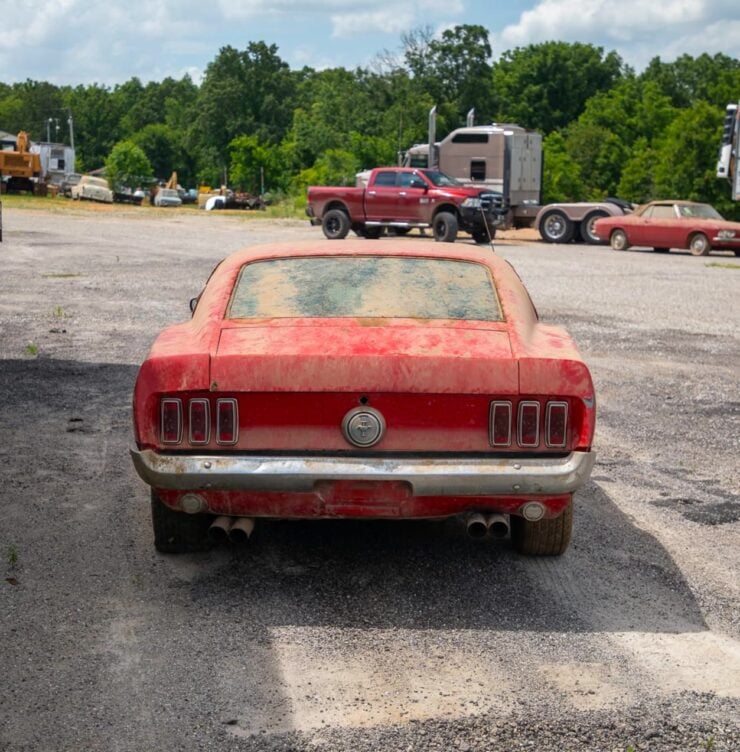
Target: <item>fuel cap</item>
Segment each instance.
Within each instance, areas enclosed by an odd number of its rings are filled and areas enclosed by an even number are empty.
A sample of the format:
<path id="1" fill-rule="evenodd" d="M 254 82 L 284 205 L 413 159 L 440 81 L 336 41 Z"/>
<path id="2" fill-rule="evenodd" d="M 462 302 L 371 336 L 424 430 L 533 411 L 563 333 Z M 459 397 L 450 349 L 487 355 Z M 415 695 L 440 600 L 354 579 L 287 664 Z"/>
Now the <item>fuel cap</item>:
<path id="1" fill-rule="evenodd" d="M 349 411 L 345 416 L 342 422 L 342 430 L 347 441 L 359 447 L 369 447 L 378 443 L 385 433 L 386 426 L 385 421 L 381 413 L 373 408 L 361 407 Z"/>

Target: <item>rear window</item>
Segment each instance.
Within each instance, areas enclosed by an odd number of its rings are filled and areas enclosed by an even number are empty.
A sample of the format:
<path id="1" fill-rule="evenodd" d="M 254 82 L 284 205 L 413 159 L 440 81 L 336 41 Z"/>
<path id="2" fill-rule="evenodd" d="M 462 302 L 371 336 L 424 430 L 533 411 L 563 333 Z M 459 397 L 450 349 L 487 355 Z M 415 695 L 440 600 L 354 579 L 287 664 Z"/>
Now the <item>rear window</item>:
<path id="1" fill-rule="evenodd" d="M 348 257 L 344 256 L 325 257 L 315 256 L 264 260 L 245 265 L 239 275 L 227 316 L 232 319 L 251 318 L 354 317 L 443 319 L 501 321 L 503 317 L 490 274 L 486 267 L 478 263 L 448 259 L 376 256 Z"/>

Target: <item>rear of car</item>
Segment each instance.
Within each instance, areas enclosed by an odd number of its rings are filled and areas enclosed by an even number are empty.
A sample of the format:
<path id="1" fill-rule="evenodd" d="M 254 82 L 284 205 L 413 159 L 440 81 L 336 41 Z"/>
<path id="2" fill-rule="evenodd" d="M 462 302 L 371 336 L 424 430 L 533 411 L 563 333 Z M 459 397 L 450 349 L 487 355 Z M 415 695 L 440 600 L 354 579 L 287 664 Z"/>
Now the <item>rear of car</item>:
<path id="1" fill-rule="evenodd" d="M 564 331 L 540 325 L 524 288 L 506 263 L 474 252 L 449 257 L 422 247 L 395 253 L 386 243 L 369 250 L 364 251 L 251 251 L 223 262 L 206 287 L 191 322 L 164 331 L 141 368 L 135 391 L 136 469 L 153 490 L 155 541 L 160 550 L 190 550 L 201 526 L 221 517 L 229 520 L 318 517 L 435 518 L 458 515 L 479 519 L 478 532 L 511 527 L 518 548 L 527 553 L 562 553 L 570 539 L 571 495 L 588 476 L 593 462 L 594 401 L 590 375 Z"/>

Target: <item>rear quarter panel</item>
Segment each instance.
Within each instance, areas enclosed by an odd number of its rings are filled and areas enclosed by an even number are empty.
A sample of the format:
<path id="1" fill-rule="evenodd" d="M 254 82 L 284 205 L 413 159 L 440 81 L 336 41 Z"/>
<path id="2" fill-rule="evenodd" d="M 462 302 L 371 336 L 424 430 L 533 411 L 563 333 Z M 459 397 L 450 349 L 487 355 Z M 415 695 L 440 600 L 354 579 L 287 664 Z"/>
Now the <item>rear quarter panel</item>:
<path id="1" fill-rule="evenodd" d="M 316 217 L 322 218 L 326 212 L 334 208 L 341 208 L 348 212 L 351 220 L 363 220 L 365 217 L 363 204 L 365 189 L 352 187 L 325 187 L 311 186 L 308 190 L 308 203 Z"/>

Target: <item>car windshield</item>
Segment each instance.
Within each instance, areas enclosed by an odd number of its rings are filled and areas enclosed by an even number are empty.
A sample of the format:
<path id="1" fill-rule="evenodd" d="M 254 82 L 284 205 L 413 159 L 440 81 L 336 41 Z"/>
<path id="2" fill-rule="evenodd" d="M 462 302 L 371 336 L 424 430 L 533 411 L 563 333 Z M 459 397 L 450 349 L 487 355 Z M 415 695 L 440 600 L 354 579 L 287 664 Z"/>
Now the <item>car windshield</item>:
<path id="1" fill-rule="evenodd" d="M 172 189 L 160 189 L 160 194 L 162 197 L 173 198 L 177 198 L 178 194 L 176 190 Z"/>
<path id="2" fill-rule="evenodd" d="M 431 170 L 423 170 L 423 172 L 428 179 L 436 186 L 444 187 L 447 186 L 458 186 L 462 185 L 459 181 L 454 178 L 449 176 L 442 172 Z"/>
<path id="3" fill-rule="evenodd" d="M 321 256 L 272 259 L 249 263 L 242 268 L 232 296 L 227 318 L 333 318 L 337 317 L 441 319 L 503 321 L 502 313 L 489 270 L 482 264 L 452 259 L 376 256 Z"/>
<path id="4" fill-rule="evenodd" d="M 722 217 L 711 205 L 705 204 L 679 204 L 678 208 L 680 216 L 686 218 L 722 219 Z"/>

